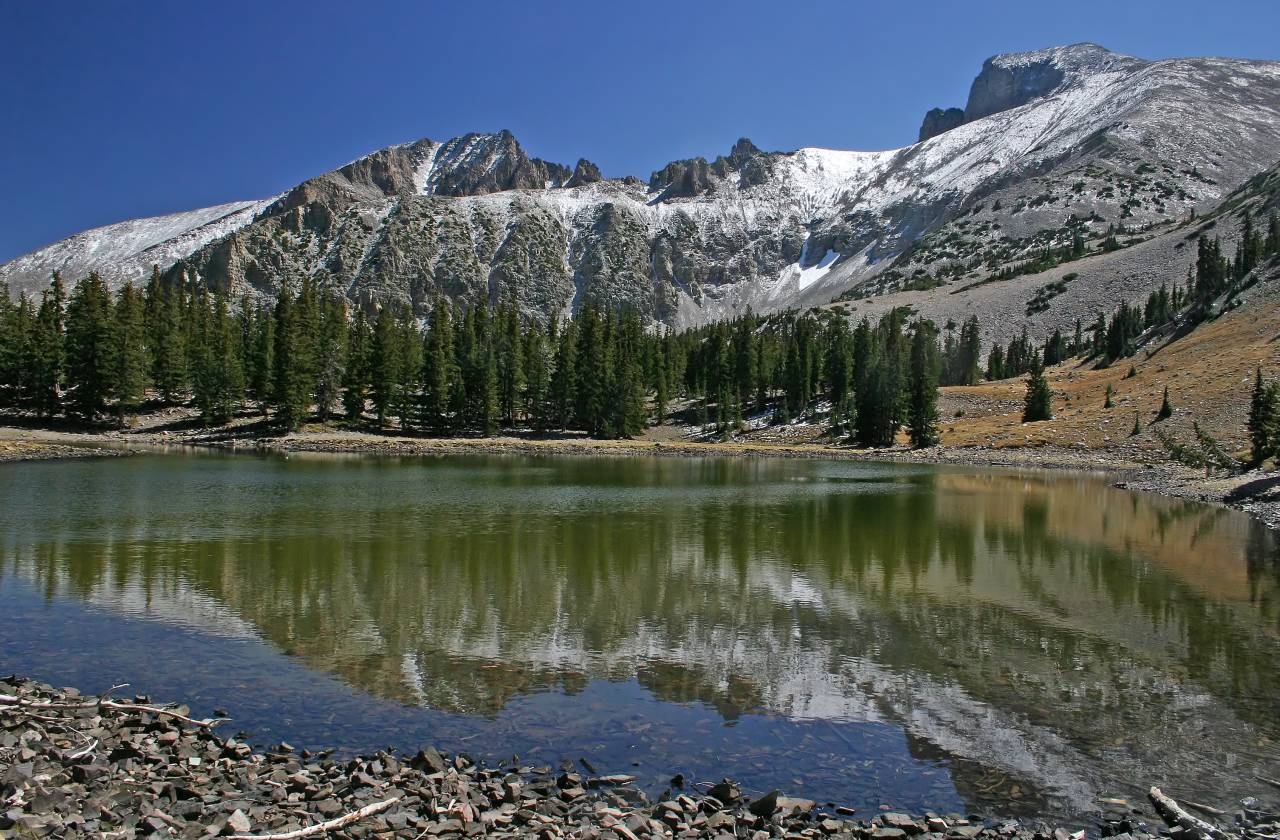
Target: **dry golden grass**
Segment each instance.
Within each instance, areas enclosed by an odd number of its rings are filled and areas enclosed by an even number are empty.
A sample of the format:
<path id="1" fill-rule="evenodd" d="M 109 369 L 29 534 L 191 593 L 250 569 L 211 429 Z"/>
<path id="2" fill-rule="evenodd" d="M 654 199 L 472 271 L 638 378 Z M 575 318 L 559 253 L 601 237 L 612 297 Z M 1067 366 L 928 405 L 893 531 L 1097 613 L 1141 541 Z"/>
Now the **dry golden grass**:
<path id="1" fill-rule="evenodd" d="M 1025 378 L 943 389 L 940 401 L 944 447 L 1018 448 L 1050 445 L 1087 450 L 1107 450 L 1136 459 L 1163 459 L 1163 448 L 1151 430 L 1167 385 L 1175 415 L 1158 425 L 1177 438 L 1189 439 L 1193 420 L 1219 439 L 1227 449 L 1242 452 L 1248 448 L 1245 427 L 1255 368 L 1261 364 L 1265 375 L 1275 375 L 1280 359 L 1280 313 L 1275 294 L 1266 294 L 1173 342 L 1146 347 L 1135 356 L 1098 371 L 1074 360 L 1046 371 L 1054 394 L 1054 420 L 1027 424 L 1021 423 Z M 1112 385 L 1114 408 L 1104 408 L 1107 384 Z M 1141 420 L 1142 434 L 1131 438 L 1135 415 Z M 1131 364 L 1136 375 L 1128 377 Z"/>

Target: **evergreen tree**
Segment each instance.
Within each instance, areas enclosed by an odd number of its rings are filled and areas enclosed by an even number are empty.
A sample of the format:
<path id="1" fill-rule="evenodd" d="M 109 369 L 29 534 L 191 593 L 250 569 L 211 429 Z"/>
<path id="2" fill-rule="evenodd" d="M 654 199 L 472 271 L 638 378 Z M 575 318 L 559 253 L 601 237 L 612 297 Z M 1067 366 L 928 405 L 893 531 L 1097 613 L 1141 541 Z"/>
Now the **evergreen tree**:
<path id="1" fill-rule="evenodd" d="M 370 366 L 372 347 L 372 333 L 363 309 L 358 309 L 348 329 L 347 346 L 347 359 L 343 374 L 342 386 L 344 414 L 350 422 L 359 422 L 363 416 L 370 384 Z"/>
<path id="2" fill-rule="evenodd" d="M 917 321 L 913 328 L 910 363 L 908 369 L 907 424 L 912 444 L 916 449 L 937 445 L 939 438 L 937 397 L 938 381 L 939 353 L 935 328 L 931 322 Z"/>
<path id="3" fill-rule="evenodd" d="M 551 387 L 551 361 L 545 336 L 537 324 L 531 324 L 523 338 L 526 371 L 524 401 L 524 410 L 534 430 L 539 433 L 545 432 L 549 426 L 551 415 L 550 395 Z"/>
<path id="4" fill-rule="evenodd" d="M 328 296 L 320 303 L 319 328 L 315 341 L 316 363 L 314 396 L 318 419 L 322 424 L 327 422 L 334 406 L 342 394 L 347 362 L 347 312 L 345 301 L 336 296 Z"/>
<path id="5" fill-rule="evenodd" d="M 654 354 L 652 385 L 654 393 L 655 415 L 655 422 L 659 424 L 665 422 L 667 414 L 667 407 L 670 397 L 669 389 L 670 377 L 670 369 L 669 360 L 671 352 L 671 340 L 669 334 L 664 334 Z M 758 358 L 756 369 L 758 373 Z"/>
<path id="6" fill-rule="evenodd" d="M 423 366 L 423 341 L 411 312 L 406 308 L 401 311 L 396 322 L 396 330 L 399 359 L 399 367 L 393 395 L 393 409 L 404 430 L 413 429 L 419 412 L 420 398 L 420 379 Z"/>
<path id="7" fill-rule="evenodd" d="M 206 292 L 201 292 L 193 302 L 192 328 L 190 332 L 192 352 L 191 375 L 193 393 L 203 421 L 208 425 L 220 425 L 229 422 L 242 401 L 245 388 L 242 367 L 238 356 L 239 336 L 225 296 L 221 294 L 212 297 Z"/>
<path id="8" fill-rule="evenodd" d="M 564 429 L 571 425 L 577 403 L 576 385 L 577 381 L 576 358 L 577 348 L 576 321 L 571 321 L 560 330 L 554 360 L 549 400 L 551 425 L 555 428 Z"/>
<path id="9" fill-rule="evenodd" d="M 120 292 L 114 310 L 115 319 L 114 334 L 116 345 L 112 355 L 116 366 L 114 375 L 117 415 L 122 424 L 126 414 L 137 412 L 143 400 L 147 379 L 148 359 L 145 343 L 145 311 L 142 296 L 132 284 L 126 284 Z"/>
<path id="10" fill-rule="evenodd" d="M 174 403 L 187 386 L 187 358 L 185 308 L 183 290 L 181 285 L 163 285 L 158 267 L 154 267 L 144 294 L 147 339 L 151 368 L 151 377 L 162 401 L 166 403 Z"/>
<path id="11" fill-rule="evenodd" d="M 53 416 L 60 410 L 61 391 L 66 373 L 66 345 L 65 322 L 66 293 L 59 272 L 54 272 L 50 287 L 43 292 L 29 348 L 29 357 L 23 361 L 29 372 L 25 402 L 41 417 Z"/>
<path id="12" fill-rule="evenodd" d="M 1260 366 L 1256 372 L 1255 381 L 1248 418 L 1248 431 L 1251 447 L 1252 460 L 1256 464 L 1275 455 L 1280 447 L 1280 387 L 1274 382 L 1264 382 Z"/>
<path id="13" fill-rule="evenodd" d="M 14 408 L 18 406 L 23 374 L 22 361 L 33 318 L 29 318 L 29 305 L 24 297 L 17 305 L 11 301 L 8 283 L 0 283 L 0 408 Z"/>
<path id="14" fill-rule="evenodd" d="M 371 383 L 370 394 L 379 427 L 385 427 L 391 413 L 401 375 L 400 367 L 402 362 L 400 342 L 395 316 L 389 307 L 383 307 L 379 312 L 374 326 L 370 356 Z"/>
<path id="15" fill-rule="evenodd" d="M 310 375 L 309 342 L 304 334 L 306 315 L 304 307 L 300 305 L 303 296 L 301 292 L 295 300 L 291 287 L 284 285 L 279 292 L 274 315 L 273 390 L 277 419 L 288 429 L 298 429 L 306 419 L 310 406 L 310 398 L 313 392 Z"/>
<path id="16" fill-rule="evenodd" d="M 67 305 L 66 318 L 66 376 L 71 410 L 82 419 L 91 422 L 106 410 L 107 401 L 114 395 L 116 366 L 115 353 L 117 344 L 114 332 L 114 317 L 111 296 L 104 281 L 95 271 L 77 284 Z"/>
<path id="17" fill-rule="evenodd" d="M 6 396 L 6 407 L 28 408 L 34 407 L 36 394 L 35 379 L 37 368 L 38 323 L 35 307 L 30 297 L 24 293 L 20 298 L 13 312 L 12 328 L 9 332 L 13 343 L 10 351 L 5 354 L 5 380 L 10 390 Z"/>
<path id="18" fill-rule="evenodd" d="M 253 335 L 248 368 L 247 384 L 253 398 L 258 402 L 261 413 L 265 416 L 274 397 L 275 375 L 276 319 L 272 311 L 265 309 L 258 309 L 253 315 Z"/>
<path id="19" fill-rule="evenodd" d="M 1003 348 L 999 345 L 994 345 L 989 352 L 986 374 L 987 379 L 993 381 L 997 381 L 1005 378 L 1004 361 Z"/>
<path id="20" fill-rule="evenodd" d="M 601 435 L 605 431 L 607 387 L 611 364 L 604 334 L 606 321 L 592 305 L 588 304 L 579 314 L 576 360 L 577 364 L 575 390 L 575 425 L 593 436 Z"/>
<path id="21" fill-rule="evenodd" d="M 1114 407 L 1113 399 L 1113 387 L 1111 383 L 1108 383 L 1105 391 L 1104 408 L 1109 409 Z"/>
<path id="22" fill-rule="evenodd" d="M 1046 378 L 1044 374 L 1044 367 L 1038 355 L 1033 358 L 1030 374 L 1028 378 L 1024 406 L 1023 422 L 1033 422 L 1044 421 L 1052 419 L 1052 395 Z"/>
<path id="23" fill-rule="evenodd" d="M 438 297 L 430 313 L 423 352 L 423 424 L 436 433 L 442 433 L 450 427 L 450 403 L 458 373 L 456 361 L 454 355 L 455 349 L 451 313 L 443 298 Z"/>
<path id="24" fill-rule="evenodd" d="M 519 314 L 514 300 L 510 300 L 500 311 L 497 335 L 497 370 L 499 401 L 499 409 L 503 424 L 509 427 L 516 426 L 521 405 L 521 394 L 525 386 L 524 352 Z"/>
<path id="25" fill-rule="evenodd" d="M 1166 419 L 1172 415 L 1173 411 L 1170 403 L 1168 387 L 1166 386 L 1163 393 L 1162 403 L 1157 415 L 1157 421 Z"/>
<path id="26" fill-rule="evenodd" d="M 614 435 L 623 438 L 631 438 L 642 432 L 646 424 L 642 371 L 640 365 L 640 347 L 643 331 L 638 317 L 630 313 L 619 320 L 614 331 L 614 349 L 611 355 L 615 366 L 611 384 L 610 405 L 613 416 L 609 425 Z"/>

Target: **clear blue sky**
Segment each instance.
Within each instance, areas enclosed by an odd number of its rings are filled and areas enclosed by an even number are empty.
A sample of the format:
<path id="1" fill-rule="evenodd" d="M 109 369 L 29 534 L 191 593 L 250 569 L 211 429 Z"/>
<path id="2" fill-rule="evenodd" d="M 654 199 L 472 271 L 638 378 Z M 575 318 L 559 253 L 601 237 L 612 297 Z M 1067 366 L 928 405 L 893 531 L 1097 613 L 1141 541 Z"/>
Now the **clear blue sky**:
<path id="1" fill-rule="evenodd" d="M 475 2 L 284 0 L 176 2 L 0 0 L 0 262 L 89 226 L 272 194 L 379 147 L 410 140 L 510 128 L 531 154 L 569 164 L 587 156 L 609 176 L 646 175 L 674 158 L 724 153 L 739 135 L 767 150 L 815 146 L 864 149 L 891 148 L 913 142 L 924 110 L 936 105 L 961 105 L 983 58 L 991 54 L 1087 40 L 1146 58 L 1205 54 L 1280 60 L 1280 3 L 1275 0 L 1115 0 L 940 2 L 621 0 L 479 0 Z"/>

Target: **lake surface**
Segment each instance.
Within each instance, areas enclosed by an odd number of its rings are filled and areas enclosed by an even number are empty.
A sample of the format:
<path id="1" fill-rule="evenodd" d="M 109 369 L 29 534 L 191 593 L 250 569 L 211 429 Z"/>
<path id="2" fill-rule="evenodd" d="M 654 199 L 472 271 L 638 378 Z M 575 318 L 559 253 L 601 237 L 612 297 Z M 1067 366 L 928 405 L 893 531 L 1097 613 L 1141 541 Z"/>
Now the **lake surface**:
<path id="1" fill-rule="evenodd" d="M 629 772 L 656 794 L 676 771 L 698 781 L 735 777 L 751 792 L 773 788 L 874 812 L 879 807 L 1086 819 L 1102 797 L 1140 797 L 1153 782 L 1191 800 L 1223 804 L 1263 788 L 1254 775 L 1280 778 L 1280 566 L 1274 534 L 1241 513 L 1111 489 L 1099 479 L 810 460 L 551 458 L 374 459 L 160 454 L 118 459 L 0 464 L 0 668 L 95 692 L 122 681 L 159 699 L 188 700 L 199 715 L 225 708 L 255 742 L 357 751 L 433 744 L 495 763 L 515 755 L 530 764 L 585 760 L 600 772 Z"/>

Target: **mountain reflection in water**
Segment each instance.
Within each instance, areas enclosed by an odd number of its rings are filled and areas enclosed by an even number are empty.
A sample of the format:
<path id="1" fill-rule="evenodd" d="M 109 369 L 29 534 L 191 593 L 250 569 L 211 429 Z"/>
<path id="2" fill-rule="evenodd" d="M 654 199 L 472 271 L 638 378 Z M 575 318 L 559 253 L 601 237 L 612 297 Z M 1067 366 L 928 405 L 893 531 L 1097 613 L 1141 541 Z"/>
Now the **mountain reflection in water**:
<path id="1" fill-rule="evenodd" d="M 662 703 L 704 706 L 735 728 L 689 736 L 716 751 L 708 773 L 733 767 L 735 749 L 760 764 L 762 725 L 776 742 L 754 777 L 788 788 L 797 738 L 818 739 L 850 762 L 845 773 L 874 772 L 878 753 L 902 752 L 907 775 L 945 768 L 960 802 L 1016 812 L 1034 807 L 1074 816 L 1096 808 L 1097 796 L 1134 795 L 1154 782 L 1210 802 L 1252 791 L 1254 774 L 1279 777 L 1280 591 L 1275 537 L 1265 527 L 1236 512 L 1113 490 L 1097 479 L 816 461 L 569 458 L 383 460 L 158 456 L 83 463 L 9 465 L 0 470 L 0 580 L 23 581 L 49 599 L 87 603 L 105 615 L 197 632 L 215 657 L 220 644 L 256 639 L 371 696 L 476 722 L 508 721 L 517 732 L 556 702 L 602 710 L 637 743 L 671 736 L 653 717 Z M 592 749 L 569 721 L 544 733 L 548 749 L 573 758 Z M 477 738 L 467 748 L 499 757 L 508 745 Z M 13 629 L 0 629 L 0 652 L 18 651 Z M 898 732 L 905 742 L 874 747 L 868 740 Z"/>

